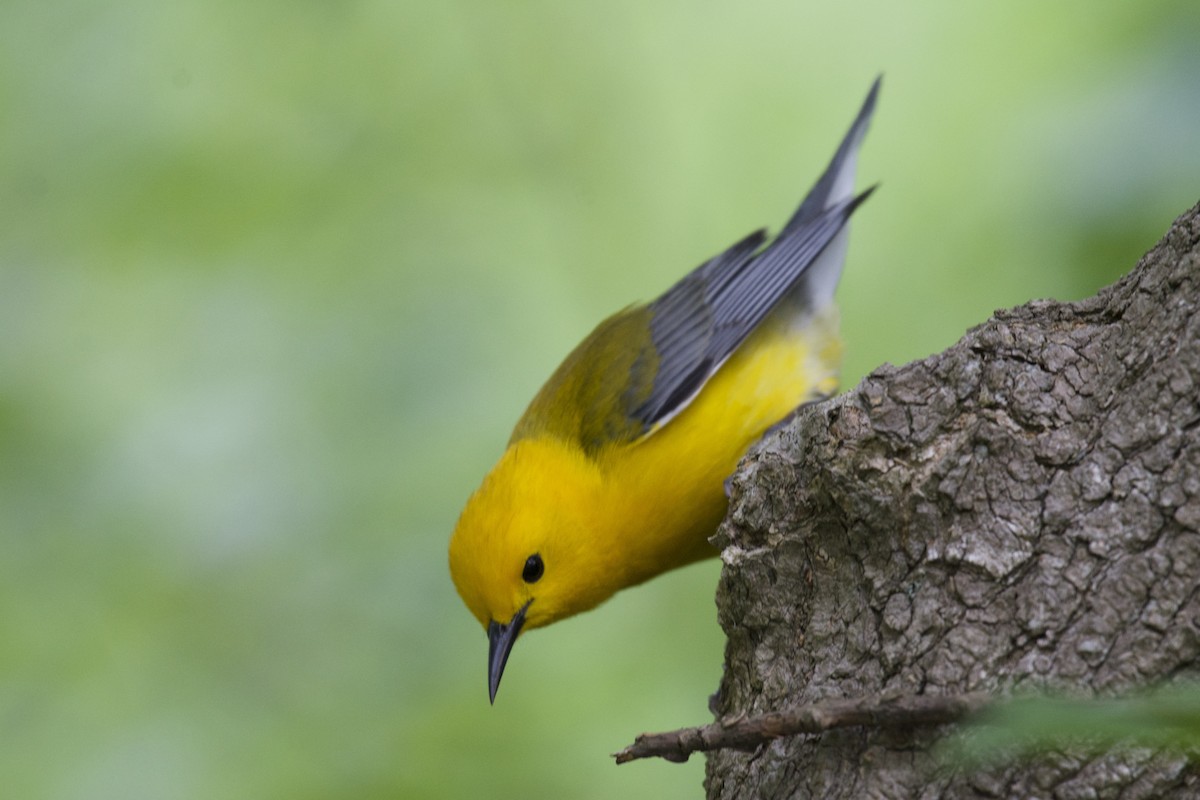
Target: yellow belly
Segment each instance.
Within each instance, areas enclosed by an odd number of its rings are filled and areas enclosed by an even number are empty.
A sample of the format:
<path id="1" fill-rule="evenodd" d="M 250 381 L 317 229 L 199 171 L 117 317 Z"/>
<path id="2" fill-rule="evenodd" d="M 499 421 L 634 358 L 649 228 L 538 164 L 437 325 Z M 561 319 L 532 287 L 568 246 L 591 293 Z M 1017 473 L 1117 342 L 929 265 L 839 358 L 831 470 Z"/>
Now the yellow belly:
<path id="1" fill-rule="evenodd" d="M 836 309 L 831 307 L 818 316 L 797 320 L 785 307 L 766 320 L 705 385 L 690 405 L 652 434 L 634 444 L 611 449 L 602 455 L 600 469 L 609 479 L 611 507 L 622 519 L 618 522 L 630 559 L 630 583 L 640 582 L 659 573 L 718 553 L 708 542 L 726 511 L 725 481 L 747 450 L 766 430 L 804 403 L 836 391 L 841 355 Z"/>

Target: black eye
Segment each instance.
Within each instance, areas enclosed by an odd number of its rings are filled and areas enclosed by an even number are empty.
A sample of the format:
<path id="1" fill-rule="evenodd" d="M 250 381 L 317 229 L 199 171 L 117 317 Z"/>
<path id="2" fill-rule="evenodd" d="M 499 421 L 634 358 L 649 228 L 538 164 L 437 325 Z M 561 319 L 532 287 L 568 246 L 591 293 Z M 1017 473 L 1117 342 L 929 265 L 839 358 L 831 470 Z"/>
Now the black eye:
<path id="1" fill-rule="evenodd" d="M 540 555 L 534 554 L 529 557 L 525 563 L 522 574 L 523 580 L 527 583 L 535 583 L 541 578 L 544 572 L 544 564 Z"/>

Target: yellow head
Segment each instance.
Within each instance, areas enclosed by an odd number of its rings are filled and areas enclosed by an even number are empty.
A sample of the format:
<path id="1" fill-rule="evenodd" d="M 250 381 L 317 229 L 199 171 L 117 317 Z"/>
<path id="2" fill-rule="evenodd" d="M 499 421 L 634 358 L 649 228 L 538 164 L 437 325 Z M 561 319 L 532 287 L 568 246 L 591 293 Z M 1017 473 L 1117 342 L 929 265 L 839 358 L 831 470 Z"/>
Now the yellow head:
<path id="1" fill-rule="evenodd" d="M 611 537 L 603 535 L 604 481 L 598 467 L 580 451 L 553 439 L 524 439 L 513 443 L 465 506 L 451 539 L 449 557 L 451 575 L 463 601 L 488 632 L 491 645 L 489 656 L 489 692 L 493 699 L 510 649 L 521 629 L 539 627 L 597 606 L 623 585 L 623 572 Z"/>

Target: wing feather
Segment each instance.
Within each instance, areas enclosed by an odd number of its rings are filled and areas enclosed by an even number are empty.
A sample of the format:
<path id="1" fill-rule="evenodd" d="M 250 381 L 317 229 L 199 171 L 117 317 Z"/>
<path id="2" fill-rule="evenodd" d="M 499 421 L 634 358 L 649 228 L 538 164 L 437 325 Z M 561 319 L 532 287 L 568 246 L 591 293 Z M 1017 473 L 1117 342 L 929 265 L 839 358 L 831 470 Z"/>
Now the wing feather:
<path id="1" fill-rule="evenodd" d="M 768 244 L 765 231 L 756 231 L 696 268 L 651 304 L 630 307 L 605 320 L 573 350 L 538 393 L 514 429 L 511 441 L 547 434 L 575 441 L 591 456 L 614 444 L 633 441 L 650 434 L 686 407 L 733 352 L 785 298 L 798 298 L 801 309 L 819 309 L 831 302 L 844 258 L 847 221 L 874 188 L 853 197 L 854 173 L 857 153 L 874 109 L 880 82 L 876 81 L 829 165 L 778 236 Z"/>
<path id="2" fill-rule="evenodd" d="M 649 397 L 628 412 L 649 431 L 683 409 L 715 371 L 786 296 L 797 296 L 806 308 L 817 309 L 832 301 L 844 258 L 845 227 L 850 216 L 874 189 L 852 196 L 857 155 L 876 104 L 881 79 L 876 79 L 858 114 L 828 166 L 776 239 L 760 251 L 766 235 L 757 231 L 696 269 L 651 304 L 651 340 L 658 353 L 658 367 Z"/>

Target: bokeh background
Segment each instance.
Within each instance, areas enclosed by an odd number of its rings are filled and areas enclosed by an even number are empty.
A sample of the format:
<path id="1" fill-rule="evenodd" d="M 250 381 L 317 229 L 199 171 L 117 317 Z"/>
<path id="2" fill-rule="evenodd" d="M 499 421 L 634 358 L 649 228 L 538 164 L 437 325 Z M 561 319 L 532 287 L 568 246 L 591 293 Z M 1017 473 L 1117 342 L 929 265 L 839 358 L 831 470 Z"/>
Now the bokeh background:
<path id="1" fill-rule="evenodd" d="M 842 293 L 848 386 L 883 361 L 901 363 L 945 348 L 995 309 L 1042 297 L 1080 299 L 1123 274 L 1200 195 L 1200 14 L 1193 1 L 948 3 L 664 2 L 321 2 L 5 0 L 0 6 L 0 767 L 3 797 L 72 799 L 698 797 L 703 763 L 614 766 L 608 756 L 639 732 L 707 722 L 706 698 L 719 682 L 723 644 L 712 601 L 719 563 L 699 564 L 623 594 L 593 613 L 521 639 L 494 708 L 486 703 L 484 634 L 461 606 L 448 577 L 444 546 L 462 502 L 501 450 L 513 421 L 558 360 L 605 314 L 658 291 L 754 227 L 782 224 L 831 154 L 876 73 L 886 73 L 881 102 L 860 163 L 860 182 L 884 184 L 858 214 Z"/>

